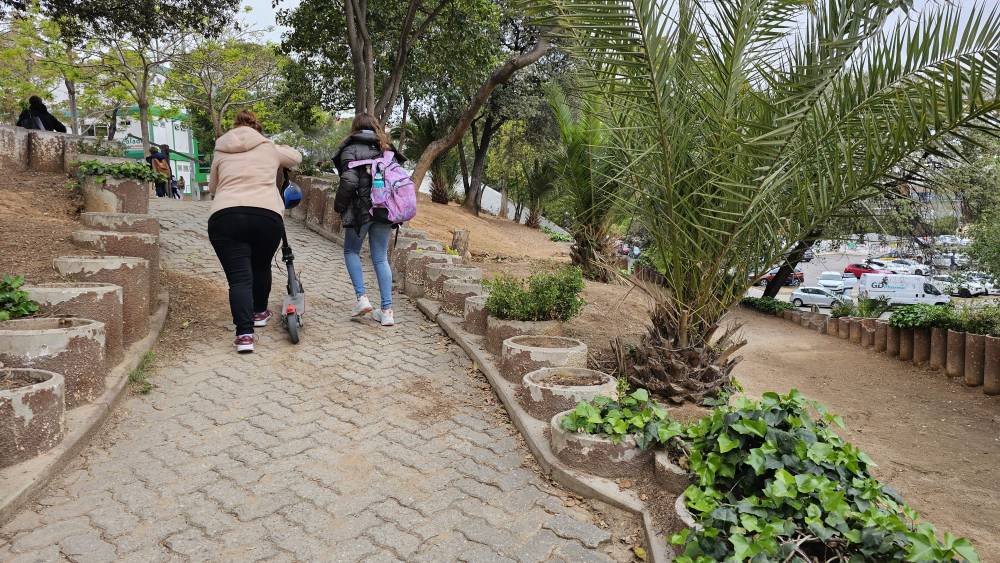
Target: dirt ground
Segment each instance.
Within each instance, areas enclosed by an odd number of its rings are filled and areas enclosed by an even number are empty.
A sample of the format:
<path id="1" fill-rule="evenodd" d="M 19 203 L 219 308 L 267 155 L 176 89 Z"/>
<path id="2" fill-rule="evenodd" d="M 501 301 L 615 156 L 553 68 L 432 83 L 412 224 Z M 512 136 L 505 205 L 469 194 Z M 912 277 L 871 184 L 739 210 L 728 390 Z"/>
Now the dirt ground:
<path id="1" fill-rule="evenodd" d="M 81 228 L 77 220 L 82 203 L 78 191 L 67 189 L 67 176 L 63 174 L 25 172 L 9 176 L 4 187 L 0 192 L 0 274 L 23 275 L 28 283 L 59 281 L 59 277 L 52 266 L 53 258 L 66 255 L 84 255 L 92 253 L 75 248 L 70 239 L 72 232 Z"/>
<path id="2" fill-rule="evenodd" d="M 847 427 L 844 437 L 865 450 L 879 465 L 875 472 L 879 478 L 901 492 L 904 498 L 940 531 L 970 537 L 984 561 L 1000 561 L 1000 443 L 1000 398 L 984 396 L 980 388 L 968 388 L 936 371 L 919 368 L 858 347 L 842 340 L 817 334 L 772 317 L 739 310 L 733 317 L 745 323 L 744 334 L 749 342 L 742 352 L 744 359 L 733 373 L 753 397 L 769 390 L 785 392 L 794 387 L 844 417 Z"/>

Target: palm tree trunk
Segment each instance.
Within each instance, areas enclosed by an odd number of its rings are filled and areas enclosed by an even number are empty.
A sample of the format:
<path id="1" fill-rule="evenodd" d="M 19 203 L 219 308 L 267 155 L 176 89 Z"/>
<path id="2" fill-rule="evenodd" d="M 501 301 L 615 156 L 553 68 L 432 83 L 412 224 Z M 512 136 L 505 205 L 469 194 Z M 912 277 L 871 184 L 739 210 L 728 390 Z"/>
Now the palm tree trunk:
<path id="1" fill-rule="evenodd" d="M 781 288 L 805 255 L 805 252 L 813 246 L 820 235 L 820 231 L 812 231 L 807 237 L 802 240 L 798 241 L 788 255 L 787 259 L 781 264 L 775 276 L 767 284 L 764 291 L 764 296 L 773 298 L 777 296 Z"/>

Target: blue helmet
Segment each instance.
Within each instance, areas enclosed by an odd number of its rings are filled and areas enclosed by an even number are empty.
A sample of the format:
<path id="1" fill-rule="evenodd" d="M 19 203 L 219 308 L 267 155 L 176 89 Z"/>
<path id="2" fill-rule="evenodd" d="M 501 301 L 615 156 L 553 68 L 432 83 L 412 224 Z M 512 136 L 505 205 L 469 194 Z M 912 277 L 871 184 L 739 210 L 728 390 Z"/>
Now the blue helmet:
<path id="1" fill-rule="evenodd" d="M 283 196 L 285 209 L 291 209 L 300 204 L 303 196 L 301 189 L 293 182 L 290 181 L 283 191 Z"/>

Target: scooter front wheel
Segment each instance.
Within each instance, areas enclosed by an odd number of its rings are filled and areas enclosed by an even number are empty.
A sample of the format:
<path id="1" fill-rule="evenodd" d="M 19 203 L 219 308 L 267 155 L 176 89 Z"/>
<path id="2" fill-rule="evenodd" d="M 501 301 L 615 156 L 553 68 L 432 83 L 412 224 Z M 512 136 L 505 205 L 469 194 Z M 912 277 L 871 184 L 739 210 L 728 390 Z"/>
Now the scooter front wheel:
<path id="1" fill-rule="evenodd" d="M 287 328 L 292 344 L 298 344 L 300 339 L 299 335 L 299 331 L 301 327 L 301 321 L 299 316 L 296 312 L 287 316 Z"/>

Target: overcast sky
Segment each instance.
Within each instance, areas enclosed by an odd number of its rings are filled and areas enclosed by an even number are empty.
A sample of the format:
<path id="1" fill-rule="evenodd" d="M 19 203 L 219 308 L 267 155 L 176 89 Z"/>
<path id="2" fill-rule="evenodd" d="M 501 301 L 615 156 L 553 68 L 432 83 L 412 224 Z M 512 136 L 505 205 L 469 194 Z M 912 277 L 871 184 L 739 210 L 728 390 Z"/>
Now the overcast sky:
<path id="1" fill-rule="evenodd" d="M 271 31 L 266 34 L 266 39 L 276 43 L 280 41 L 281 35 L 284 28 L 278 27 L 275 23 L 275 14 L 276 10 L 272 7 L 272 0 L 244 0 L 244 5 L 253 8 L 247 19 L 254 27 L 264 28 L 273 27 Z M 292 8 L 299 4 L 299 0 L 281 0 L 278 9 Z"/>

